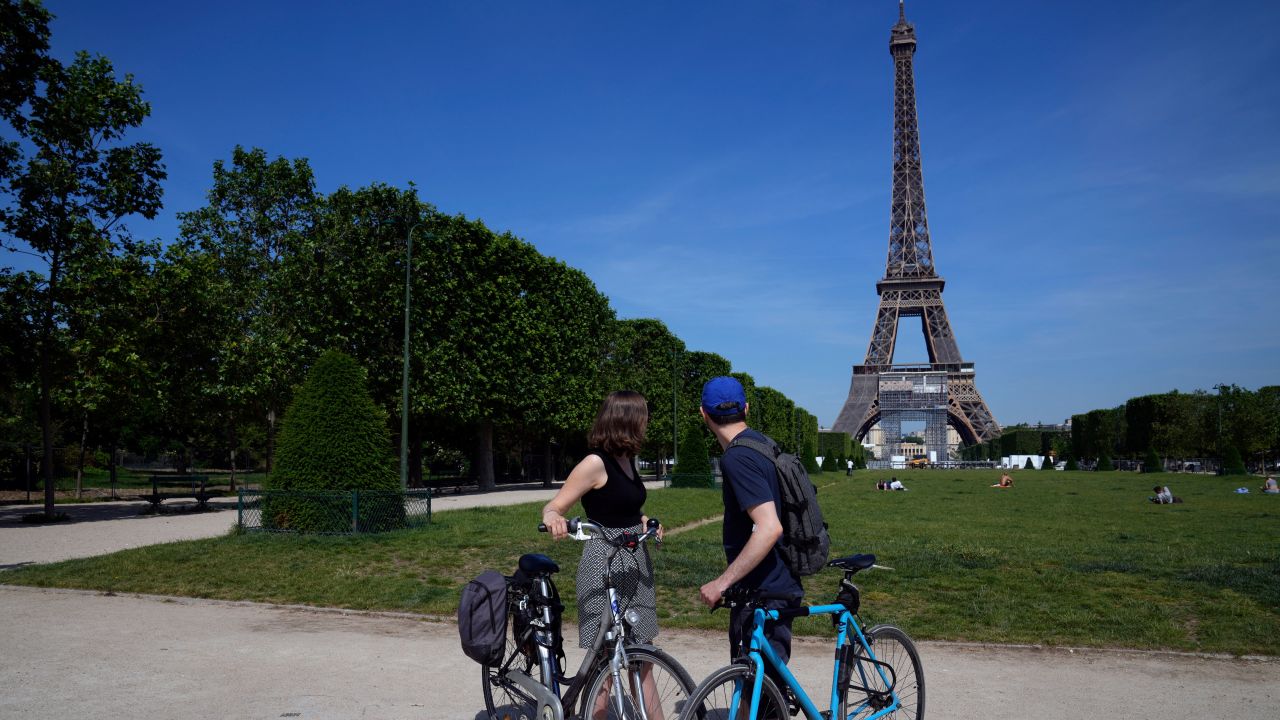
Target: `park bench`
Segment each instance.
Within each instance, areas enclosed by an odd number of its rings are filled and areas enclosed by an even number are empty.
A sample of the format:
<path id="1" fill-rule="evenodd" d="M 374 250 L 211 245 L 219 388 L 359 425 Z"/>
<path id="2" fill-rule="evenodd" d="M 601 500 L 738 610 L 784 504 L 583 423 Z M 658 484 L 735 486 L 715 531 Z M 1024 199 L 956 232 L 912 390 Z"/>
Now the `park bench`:
<path id="1" fill-rule="evenodd" d="M 165 499 L 184 498 L 192 498 L 197 501 L 199 509 L 206 509 L 208 499 L 214 495 L 208 488 L 208 476 L 200 475 L 179 475 L 163 473 L 151 474 L 151 493 L 139 497 L 151 503 L 150 512 L 158 512 L 161 504 Z"/>
<path id="2" fill-rule="evenodd" d="M 428 475 L 424 481 L 424 485 L 431 490 L 432 496 L 444 496 L 446 488 L 451 488 L 455 494 L 460 495 L 464 489 L 478 487 L 477 479 L 466 475 L 452 476 Z"/>

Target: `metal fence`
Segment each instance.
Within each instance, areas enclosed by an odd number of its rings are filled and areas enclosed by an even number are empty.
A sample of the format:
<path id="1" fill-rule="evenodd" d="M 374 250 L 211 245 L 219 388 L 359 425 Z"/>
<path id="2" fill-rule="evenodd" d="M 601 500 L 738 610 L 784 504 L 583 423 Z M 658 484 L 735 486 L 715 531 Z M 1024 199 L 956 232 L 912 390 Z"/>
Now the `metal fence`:
<path id="1" fill-rule="evenodd" d="M 429 489 L 399 491 L 308 492 L 285 490 L 242 490 L 238 496 L 238 525 L 242 530 L 323 534 L 351 534 L 387 531 L 430 524 L 431 518 L 431 493 Z"/>

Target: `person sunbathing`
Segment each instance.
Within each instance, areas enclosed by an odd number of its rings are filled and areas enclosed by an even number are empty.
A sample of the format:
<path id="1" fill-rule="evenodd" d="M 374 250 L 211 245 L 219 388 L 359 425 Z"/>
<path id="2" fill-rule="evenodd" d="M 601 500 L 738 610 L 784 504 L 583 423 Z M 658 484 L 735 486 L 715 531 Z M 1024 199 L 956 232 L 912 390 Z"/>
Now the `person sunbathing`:
<path id="1" fill-rule="evenodd" d="M 1009 474 L 1005 472 L 1001 477 L 998 483 L 992 485 L 992 487 L 1005 488 L 1011 488 L 1013 485 L 1013 480 Z"/>

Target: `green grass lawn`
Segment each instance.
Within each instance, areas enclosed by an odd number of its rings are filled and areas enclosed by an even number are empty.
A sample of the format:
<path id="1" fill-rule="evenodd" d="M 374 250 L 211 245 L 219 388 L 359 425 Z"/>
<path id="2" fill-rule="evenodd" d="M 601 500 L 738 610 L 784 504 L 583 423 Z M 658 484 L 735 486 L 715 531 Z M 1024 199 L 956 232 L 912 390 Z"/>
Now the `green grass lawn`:
<path id="1" fill-rule="evenodd" d="M 909 492 L 878 492 L 873 484 L 891 473 L 876 471 L 815 476 L 837 553 L 872 552 L 893 572 L 875 570 L 859 575 L 865 621 L 898 623 L 916 638 L 1280 654 L 1280 496 L 1259 495 L 1257 478 L 1017 471 L 1013 490 L 992 489 L 996 471 L 897 471 Z M 429 528 L 350 538 L 243 535 L 146 547 L 105 556 L 10 571 L 1 576 L 6 583 L 417 612 L 452 616 L 461 585 L 487 566 L 510 572 L 522 552 L 544 552 L 562 564 L 558 582 L 570 617 L 579 545 L 536 534 L 539 504 L 437 513 Z M 665 627 L 724 628 L 724 613 L 711 615 L 696 602 L 697 588 L 722 569 L 719 522 L 673 534 L 656 557 L 661 621 Z M 682 489 L 651 492 L 647 511 L 674 529 L 720 514 L 719 491 Z M 826 571 L 805 581 L 811 602 L 831 599 L 840 574 Z M 1159 507 L 1146 501 L 1154 484 L 1168 484 L 1185 504 Z M 799 621 L 797 632 L 830 633 L 830 622 Z M 1238 485 L 1253 489 L 1247 496 L 1232 493 Z"/>

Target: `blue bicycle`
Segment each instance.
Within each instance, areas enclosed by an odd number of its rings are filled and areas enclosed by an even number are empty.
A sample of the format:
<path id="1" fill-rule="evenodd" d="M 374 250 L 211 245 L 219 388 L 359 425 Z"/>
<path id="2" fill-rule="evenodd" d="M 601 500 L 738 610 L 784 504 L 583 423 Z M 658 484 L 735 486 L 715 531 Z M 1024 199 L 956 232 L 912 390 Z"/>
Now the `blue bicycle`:
<path id="1" fill-rule="evenodd" d="M 925 688 L 921 662 L 914 644 L 906 633 L 893 625 L 877 625 L 863 630 L 858 619 L 861 594 L 850 578 L 858 572 L 876 566 L 874 555 L 861 554 L 835 559 L 827 564 L 845 571 L 835 604 L 777 610 L 759 607 L 765 600 L 778 599 L 764 594 L 730 591 L 716 607 L 735 607 L 744 603 L 754 608 L 754 625 L 746 654 L 707 677 L 696 689 L 680 715 L 681 720 L 784 720 L 801 710 L 808 720 L 877 720 L 883 718 L 918 720 L 924 716 Z M 765 624 L 782 618 L 830 615 L 837 631 L 829 711 L 820 711 L 803 687 L 772 649 L 764 635 Z M 765 662 L 777 671 L 796 703 L 790 707 L 783 692 L 765 672 Z"/>

